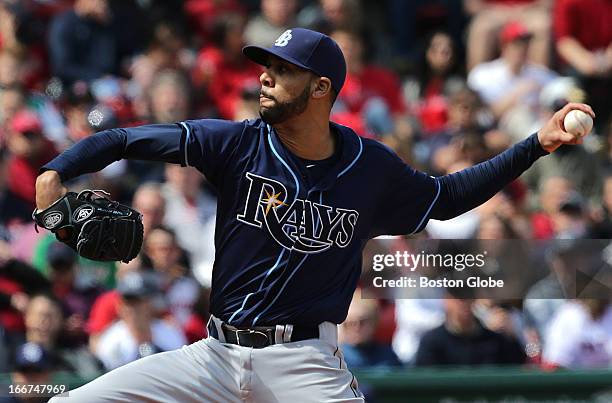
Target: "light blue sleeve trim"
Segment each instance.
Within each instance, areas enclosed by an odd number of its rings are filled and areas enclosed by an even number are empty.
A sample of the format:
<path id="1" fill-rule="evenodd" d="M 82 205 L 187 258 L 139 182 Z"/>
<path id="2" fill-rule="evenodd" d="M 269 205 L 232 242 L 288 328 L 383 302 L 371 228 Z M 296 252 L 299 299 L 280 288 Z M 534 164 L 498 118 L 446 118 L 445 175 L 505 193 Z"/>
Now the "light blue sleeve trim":
<path id="1" fill-rule="evenodd" d="M 185 128 L 186 132 L 186 135 L 184 149 L 184 161 L 186 166 L 190 166 L 189 162 L 188 161 L 188 146 L 190 138 L 190 130 L 189 128 L 184 122 L 180 122 L 180 125 Z"/>
<path id="2" fill-rule="evenodd" d="M 409 234 L 411 235 L 417 232 L 429 215 L 431 210 L 437 201 L 439 197 L 441 189 L 441 186 L 439 182 L 436 178 L 434 178 L 436 185 L 437 190 L 434 198 L 421 220 L 414 230 L 414 231 Z"/>

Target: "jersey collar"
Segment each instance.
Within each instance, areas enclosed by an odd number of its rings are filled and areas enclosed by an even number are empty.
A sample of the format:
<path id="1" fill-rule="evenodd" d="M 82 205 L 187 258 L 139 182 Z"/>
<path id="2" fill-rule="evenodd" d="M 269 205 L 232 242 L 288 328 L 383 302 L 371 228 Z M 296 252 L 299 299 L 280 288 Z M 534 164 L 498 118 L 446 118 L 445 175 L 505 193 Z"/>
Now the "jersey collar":
<path id="1" fill-rule="evenodd" d="M 353 130 L 348 127 L 330 121 L 330 127 L 338 133 L 339 137 L 338 146 L 341 147 L 340 154 L 338 160 L 321 180 L 308 190 L 315 191 L 326 190 L 332 187 L 337 180 L 350 173 L 361 157 L 363 150 L 363 141 Z M 306 169 L 302 161 L 285 147 L 274 129 L 270 126 L 264 123 L 264 129 L 266 136 L 270 135 L 270 140 L 282 159 L 288 163 L 293 173 L 301 177 L 301 182 L 305 182 L 304 178 L 307 174 Z"/>

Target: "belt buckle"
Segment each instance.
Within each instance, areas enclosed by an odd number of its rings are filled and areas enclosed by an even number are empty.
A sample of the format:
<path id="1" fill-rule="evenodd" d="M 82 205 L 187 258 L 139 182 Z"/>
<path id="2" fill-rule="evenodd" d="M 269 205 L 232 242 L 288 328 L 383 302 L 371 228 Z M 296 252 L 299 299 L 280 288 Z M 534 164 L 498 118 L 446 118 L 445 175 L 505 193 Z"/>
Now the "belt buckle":
<path id="1" fill-rule="evenodd" d="M 246 347 L 264 347 L 268 344 L 269 340 L 268 335 L 263 332 L 251 329 L 238 329 L 235 330 L 237 342 L 238 346 L 243 346 L 240 340 L 240 334 L 254 335 L 258 336 L 254 339 L 257 343 L 256 345 L 248 346 Z"/>

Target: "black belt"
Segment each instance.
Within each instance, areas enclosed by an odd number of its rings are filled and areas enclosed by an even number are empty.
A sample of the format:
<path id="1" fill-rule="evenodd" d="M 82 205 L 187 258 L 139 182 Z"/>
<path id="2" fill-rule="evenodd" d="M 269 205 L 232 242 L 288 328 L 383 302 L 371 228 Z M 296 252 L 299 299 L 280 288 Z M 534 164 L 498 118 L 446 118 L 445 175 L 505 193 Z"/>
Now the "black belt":
<path id="1" fill-rule="evenodd" d="M 276 344 L 275 333 L 276 335 L 276 326 L 259 326 L 248 328 L 236 327 L 222 323 L 221 326 L 226 343 L 234 344 L 247 347 L 256 348 L 261 348 Z M 295 342 L 310 339 L 319 338 L 319 331 L 318 327 L 297 326 L 293 326 L 290 336 L 286 342 Z M 208 331 L 210 336 L 219 339 L 217 328 L 211 319 L 208 325 Z M 281 339 L 285 339 L 282 334 Z"/>

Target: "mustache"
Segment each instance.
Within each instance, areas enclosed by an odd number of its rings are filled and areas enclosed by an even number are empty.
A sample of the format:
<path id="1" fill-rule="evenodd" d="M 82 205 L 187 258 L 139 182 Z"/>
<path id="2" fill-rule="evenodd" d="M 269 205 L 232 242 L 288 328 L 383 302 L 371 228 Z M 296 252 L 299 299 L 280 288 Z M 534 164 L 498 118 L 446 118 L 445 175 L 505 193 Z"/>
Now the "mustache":
<path id="1" fill-rule="evenodd" d="M 276 99 L 272 96 L 268 94 L 263 91 L 260 91 L 260 97 L 262 96 L 269 99 L 276 101 Z"/>

